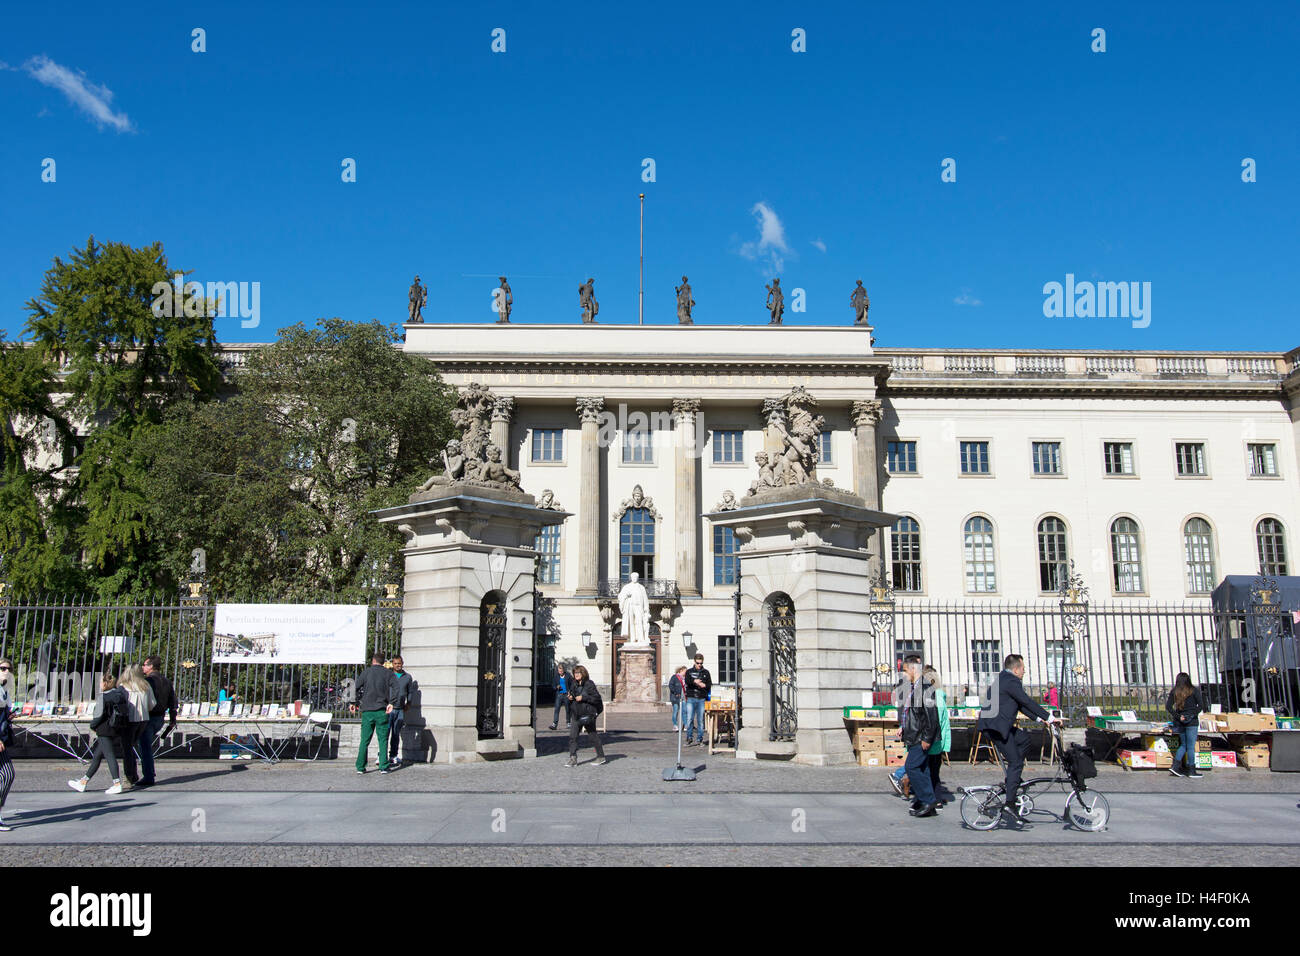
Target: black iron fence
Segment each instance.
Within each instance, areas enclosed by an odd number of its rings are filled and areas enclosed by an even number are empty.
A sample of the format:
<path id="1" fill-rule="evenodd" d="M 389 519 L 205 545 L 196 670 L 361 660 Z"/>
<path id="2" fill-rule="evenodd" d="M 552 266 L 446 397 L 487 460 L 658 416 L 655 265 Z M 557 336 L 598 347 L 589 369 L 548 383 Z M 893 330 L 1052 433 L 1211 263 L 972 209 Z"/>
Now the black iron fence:
<path id="1" fill-rule="evenodd" d="M 955 705 L 965 696 L 979 696 L 1010 653 L 1025 659 L 1027 690 L 1041 700 L 1054 697 L 1070 719 L 1080 721 L 1092 705 L 1107 713 L 1132 711 L 1141 719 L 1166 719 L 1165 702 L 1178 674 L 1185 672 L 1200 689 L 1207 708 L 1218 703 L 1224 711 L 1271 708 L 1280 715 L 1295 715 L 1300 701 L 1300 664 L 1297 660 L 1296 625 L 1293 612 L 1265 599 L 1214 609 L 1209 602 L 1168 605 L 1093 604 L 1081 599 L 1025 603 L 897 601 L 884 589 L 877 589 L 872 606 L 873 646 L 877 667 L 875 687 L 882 695 L 897 684 L 903 656 L 914 653 L 936 668 Z"/>
<path id="2" fill-rule="evenodd" d="M 202 583 L 197 581 L 175 598 L 144 602 L 107 602 L 90 598 L 14 595 L 0 582 L 0 655 L 11 659 L 16 669 L 10 693 L 17 703 L 62 708 L 56 713 L 75 713 L 78 706 L 94 700 L 99 692 L 99 676 L 156 654 L 162 660 L 162 673 L 170 679 L 182 704 L 211 704 L 214 712 L 222 688 L 234 686 L 234 710 L 260 716 L 265 708 L 301 701 L 314 711 L 328 711 L 340 718 L 348 718 L 349 684 L 367 662 L 345 665 L 213 661 L 215 600 L 210 600 Z M 367 648 L 390 656 L 400 651 L 402 598 L 397 587 L 390 585 L 374 593 L 368 603 Z M 283 603 L 337 603 L 330 594 L 316 600 Z M 260 599 L 254 602 L 241 600 L 237 603 L 276 603 Z"/>

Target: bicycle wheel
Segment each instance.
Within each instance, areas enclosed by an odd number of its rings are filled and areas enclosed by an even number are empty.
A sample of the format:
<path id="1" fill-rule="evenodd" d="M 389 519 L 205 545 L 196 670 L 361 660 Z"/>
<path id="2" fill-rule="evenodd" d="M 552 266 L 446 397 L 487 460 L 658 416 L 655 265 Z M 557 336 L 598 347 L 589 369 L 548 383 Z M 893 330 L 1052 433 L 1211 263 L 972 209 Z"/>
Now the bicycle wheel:
<path id="1" fill-rule="evenodd" d="M 977 830 L 991 830 L 997 826 L 1001 814 L 1002 802 L 1000 793 L 993 788 L 967 789 L 962 796 L 960 809 L 963 822 L 968 826 Z"/>
<path id="2" fill-rule="evenodd" d="M 1073 790 L 1066 804 L 1066 817 L 1070 824 L 1084 831 L 1096 832 L 1105 828 L 1109 820 L 1110 810 L 1108 801 L 1104 795 L 1093 790 L 1083 791 Z"/>

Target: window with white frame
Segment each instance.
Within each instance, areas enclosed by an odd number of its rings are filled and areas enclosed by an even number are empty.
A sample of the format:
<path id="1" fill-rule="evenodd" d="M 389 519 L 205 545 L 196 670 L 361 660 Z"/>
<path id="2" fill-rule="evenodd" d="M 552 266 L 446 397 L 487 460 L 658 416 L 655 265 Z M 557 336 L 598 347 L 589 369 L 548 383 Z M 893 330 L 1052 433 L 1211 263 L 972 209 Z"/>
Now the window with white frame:
<path id="1" fill-rule="evenodd" d="M 961 475 L 990 475 L 989 442 L 985 441 L 960 441 Z"/>
<path id="2" fill-rule="evenodd" d="M 1212 530 L 1208 522 L 1202 518 L 1191 518 L 1185 523 L 1183 534 L 1187 586 L 1189 594 L 1209 594 L 1216 585 Z"/>
<path id="3" fill-rule="evenodd" d="M 1177 475 L 1181 477 L 1203 477 L 1207 475 L 1205 448 L 1204 443 L 1178 442 L 1175 446 Z"/>
<path id="4" fill-rule="evenodd" d="M 990 520 L 982 516 L 974 516 L 966 522 L 963 533 L 963 545 L 965 565 L 966 592 L 971 593 L 996 592 L 996 577 L 993 527 Z"/>
<path id="5" fill-rule="evenodd" d="M 917 473 L 917 441 L 891 441 L 888 443 L 886 464 L 888 472 L 892 474 L 902 474 Z"/>
<path id="6" fill-rule="evenodd" d="M 1142 569 L 1139 531 L 1136 522 L 1129 518 L 1118 518 L 1112 523 L 1110 536 L 1111 542 L 1114 590 L 1119 593 L 1139 593 L 1143 591 Z"/>
<path id="7" fill-rule="evenodd" d="M 1276 445 L 1272 443 L 1249 443 L 1248 447 L 1250 463 L 1250 476 L 1255 477 L 1276 477 L 1278 473 L 1277 466 Z"/>
<path id="8" fill-rule="evenodd" d="M 714 580 L 715 585 L 732 585 L 736 583 L 738 563 L 734 531 L 731 527 L 715 526 L 713 532 Z"/>
<path id="9" fill-rule="evenodd" d="M 738 658 L 737 639 L 735 634 L 718 635 L 718 674 L 717 683 L 722 684 L 736 684 L 738 679 Z"/>
<path id="10" fill-rule="evenodd" d="M 1053 441 L 1032 442 L 1033 466 L 1033 474 L 1038 475 L 1059 475 L 1063 473 L 1061 450 L 1061 443 Z"/>
<path id="11" fill-rule="evenodd" d="M 1198 672 L 1195 676 L 1194 683 L 1202 684 L 1207 683 L 1218 683 L 1220 675 L 1219 666 L 1218 641 L 1214 640 L 1197 640 L 1196 645 L 1196 653 Z"/>
<path id="12" fill-rule="evenodd" d="M 818 440 L 818 464 L 829 466 L 833 464 L 832 448 L 832 431 L 826 430 L 819 433 Z"/>
<path id="13" fill-rule="evenodd" d="M 1143 640 L 1126 640 L 1121 642 L 1121 660 L 1124 683 L 1149 685 L 1151 672 L 1150 668 L 1149 651 L 1150 642 Z"/>
<path id="14" fill-rule="evenodd" d="M 1273 576 L 1286 576 L 1288 572 L 1284 527 L 1280 521 L 1274 518 L 1266 518 L 1257 523 L 1256 530 L 1257 550 L 1259 561 L 1259 569 L 1261 574 Z"/>
<path id="15" fill-rule="evenodd" d="M 560 525 L 552 525 L 542 529 L 536 537 L 534 546 L 538 557 L 537 582 L 541 584 L 560 584 Z"/>
<path id="16" fill-rule="evenodd" d="M 641 427 L 629 427 L 624 433 L 622 460 L 624 464 L 648 464 L 653 463 L 653 430 L 648 426 Z"/>
<path id="17" fill-rule="evenodd" d="M 1135 475 L 1133 448 L 1133 442 L 1104 442 L 1105 474 L 1111 476 Z"/>
<path id="18" fill-rule="evenodd" d="M 1057 592 L 1066 578 L 1068 559 L 1065 522 L 1057 516 L 1048 516 L 1040 521 L 1037 530 L 1037 538 L 1040 578 L 1040 590 L 1044 592 Z"/>
<path id="19" fill-rule="evenodd" d="M 718 464 L 744 463 L 743 442 L 743 431 L 715 429 L 712 434 L 713 440 L 713 463 Z"/>
<path id="20" fill-rule="evenodd" d="M 921 536 L 918 522 L 913 518 L 904 515 L 893 526 L 890 533 L 891 559 L 891 577 L 894 590 L 902 592 L 922 592 Z"/>
<path id="21" fill-rule="evenodd" d="M 563 461 L 563 429 L 547 429 L 535 428 L 532 432 L 532 462 L 536 463 L 559 462 Z"/>
<path id="22" fill-rule="evenodd" d="M 977 679 L 977 683 L 982 685 L 990 682 L 1001 671 L 1001 652 L 1000 641 L 994 640 L 973 640 L 971 644 L 972 669 Z"/>

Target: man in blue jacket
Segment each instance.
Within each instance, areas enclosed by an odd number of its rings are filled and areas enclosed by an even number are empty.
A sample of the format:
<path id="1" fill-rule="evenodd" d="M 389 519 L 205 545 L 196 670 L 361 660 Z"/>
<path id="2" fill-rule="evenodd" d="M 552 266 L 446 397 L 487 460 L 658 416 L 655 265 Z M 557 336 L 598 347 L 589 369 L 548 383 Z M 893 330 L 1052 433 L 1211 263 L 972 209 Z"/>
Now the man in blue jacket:
<path id="1" fill-rule="evenodd" d="M 1004 668 L 987 689 L 976 729 L 989 735 L 1005 766 L 1006 803 L 1003 809 L 1010 809 L 1014 815 L 1024 762 L 1024 755 L 1029 743 L 1029 734 L 1016 726 L 1017 715 L 1022 712 L 1043 721 L 1058 722 L 1026 694 L 1022 682 L 1025 671 L 1023 657 L 1012 653 L 1004 659 Z"/>
<path id="2" fill-rule="evenodd" d="M 902 740 L 908 749 L 905 767 L 915 801 L 910 811 L 914 817 L 934 817 L 939 804 L 930 781 L 928 754 L 939 734 L 940 725 L 937 711 L 933 684 L 924 680 L 922 659 L 913 653 L 903 660 L 908 680 L 901 687 L 899 710 Z"/>

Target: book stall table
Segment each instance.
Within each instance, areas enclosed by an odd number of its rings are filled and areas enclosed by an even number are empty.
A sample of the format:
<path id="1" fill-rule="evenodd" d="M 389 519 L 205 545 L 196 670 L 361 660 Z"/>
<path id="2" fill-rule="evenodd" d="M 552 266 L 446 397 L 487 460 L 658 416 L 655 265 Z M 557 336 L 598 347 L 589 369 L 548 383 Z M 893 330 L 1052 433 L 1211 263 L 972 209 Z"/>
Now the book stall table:
<path id="1" fill-rule="evenodd" d="M 74 758 L 84 764 L 90 761 L 93 750 L 90 741 L 90 728 L 91 718 L 90 714 L 74 715 L 34 715 L 14 716 L 13 727 L 21 734 L 40 741 L 60 752 Z"/>
<path id="2" fill-rule="evenodd" d="M 736 710 L 735 701 L 719 700 L 708 700 L 705 704 L 705 713 L 710 755 L 720 752 L 735 752 L 737 739 Z M 723 736 L 729 740 L 729 745 L 723 745 L 718 742 Z"/>
<path id="3" fill-rule="evenodd" d="M 311 724 L 311 714 L 304 713 L 279 716 L 225 716 L 215 715 L 178 717 L 177 728 L 197 728 L 200 735 L 229 744 L 239 752 L 269 764 L 281 762 L 285 751 L 295 740 L 304 738 Z"/>

